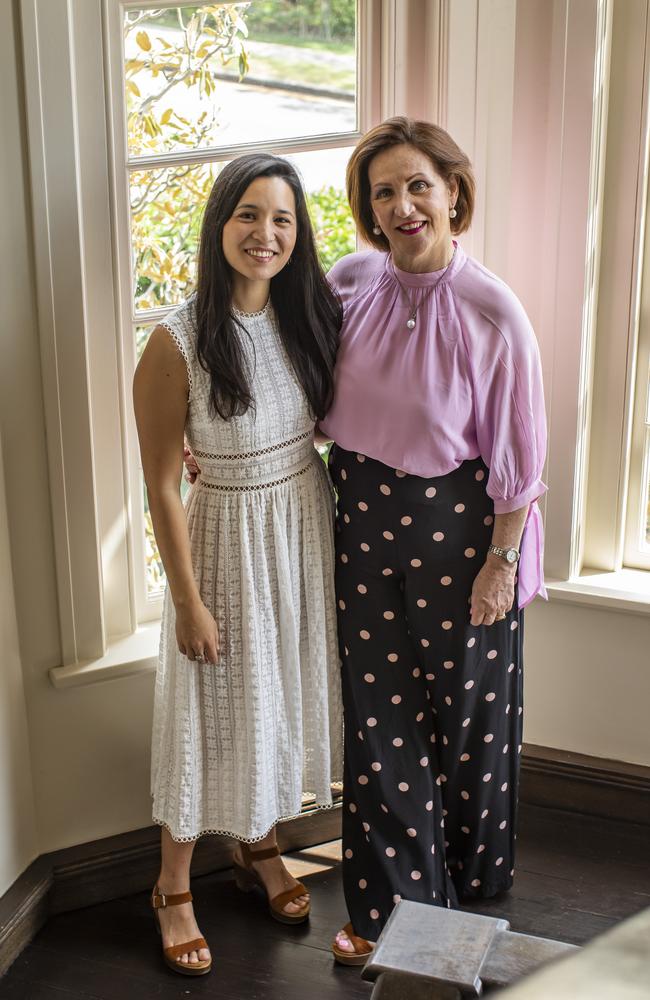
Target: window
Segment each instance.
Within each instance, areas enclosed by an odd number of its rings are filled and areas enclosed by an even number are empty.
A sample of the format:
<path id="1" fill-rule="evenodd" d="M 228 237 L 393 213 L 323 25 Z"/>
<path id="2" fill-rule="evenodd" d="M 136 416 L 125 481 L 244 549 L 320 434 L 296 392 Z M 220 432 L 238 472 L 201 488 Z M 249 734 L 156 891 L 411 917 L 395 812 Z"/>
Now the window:
<path id="1" fill-rule="evenodd" d="M 111 83 L 113 170 L 113 210 L 125 379 L 127 383 L 150 332 L 170 308 L 184 299 L 195 283 L 195 263 L 203 207 L 222 165 L 241 153 L 261 149 L 285 155 L 295 163 L 304 179 L 324 267 L 355 248 L 354 228 L 345 197 L 344 175 L 347 159 L 361 131 L 359 86 L 362 49 L 359 45 L 357 0 L 311 0 L 297 5 L 288 0 L 179 4 L 106 1 L 108 55 Z M 158 618 L 164 577 L 150 520 L 133 425 L 129 420 L 128 445 L 131 484 L 133 577 L 138 621 Z"/>

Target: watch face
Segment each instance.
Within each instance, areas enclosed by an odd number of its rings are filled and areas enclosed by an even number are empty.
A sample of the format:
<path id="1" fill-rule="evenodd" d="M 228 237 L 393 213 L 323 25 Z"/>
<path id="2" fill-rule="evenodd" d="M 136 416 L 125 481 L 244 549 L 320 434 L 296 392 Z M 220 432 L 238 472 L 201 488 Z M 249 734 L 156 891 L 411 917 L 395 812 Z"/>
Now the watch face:
<path id="1" fill-rule="evenodd" d="M 517 561 L 517 551 L 512 548 L 506 551 L 506 558 L 509 563 L 513 563 Z"/>

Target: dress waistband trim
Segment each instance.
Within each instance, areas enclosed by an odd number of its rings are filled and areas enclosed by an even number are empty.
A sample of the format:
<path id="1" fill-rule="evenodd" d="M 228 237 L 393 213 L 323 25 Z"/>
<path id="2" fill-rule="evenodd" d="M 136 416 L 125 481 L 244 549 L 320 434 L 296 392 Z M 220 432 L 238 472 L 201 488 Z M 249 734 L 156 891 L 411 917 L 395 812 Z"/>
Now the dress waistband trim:
<path id="1" fill-rule="evenodd" d="M 312 466 L 311 462 L 304 468 L 278 479 L 268 482 L 253 484 L 248 483 L 236 484 L 215 483 L 207 482 L 200 478 L 196 481 L 196 486 L 208 489 L 231 493 L 245 493 L 267 489 L 284 484 L 298 477 L 304 475 Z"/>
<path id="2" fill-rule="evenodd" d="M 312 435 L 313 431 L 309 430 L 286 441 L 281 442 L 256 451 L 241 453 L 218 454 L 208 453 L 197 450 L 192 453 L 196 456 L 194 457 L 219 461 L 238 461 L 251 458 L 258 457 L 276 452 L 306 439 Z"/>

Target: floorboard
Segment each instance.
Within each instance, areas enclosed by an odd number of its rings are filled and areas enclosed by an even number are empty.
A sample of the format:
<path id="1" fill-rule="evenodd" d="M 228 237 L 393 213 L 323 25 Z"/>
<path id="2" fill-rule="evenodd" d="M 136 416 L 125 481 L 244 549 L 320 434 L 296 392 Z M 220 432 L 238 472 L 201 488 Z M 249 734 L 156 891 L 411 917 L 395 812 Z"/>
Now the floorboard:
<path id="1" fill-rule="evenodd" d="M 181 978 L 163 967 L 146 893 L 54 916 L 0 982 L 0 1000 L 176 1000 L 216 996 L 221 1000 L 303 1000 L 310 996 L 323 1000 L 369 1000 L 370 986 L 359 978 L 358 970 L 334 966 L 329 950 L 332 934 L 346 919 L 340 880 L 340 842 L 315 847 L 288 858 L 292 872 L 307 883 L 313 894 L 313 911 L 308 925 L 289 927 L 270 920 L 261 894 L 244 895 L 237 890 L 229 871 L 198 878 L 193 883 L 198 921 L 216 956 L 213 974 L 199 979 Z M 520 816 L 517 873 L 513 891 L 491 900 L 475 902 L 465 908 L 509 920 L 513 930 L 583 944 L 620 920 L 650 906 L 650 867 L 646 859 L 647 829 L 525 805 Z"/>

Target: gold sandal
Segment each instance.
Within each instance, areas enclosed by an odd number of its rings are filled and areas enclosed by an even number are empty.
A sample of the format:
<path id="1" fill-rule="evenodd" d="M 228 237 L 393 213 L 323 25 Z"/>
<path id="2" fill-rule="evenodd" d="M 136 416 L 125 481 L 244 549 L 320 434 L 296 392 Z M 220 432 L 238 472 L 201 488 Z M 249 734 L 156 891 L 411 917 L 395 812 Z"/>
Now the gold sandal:
<path id="1" fill-rule="evenodd" d="M 306 903 L 298 910 L 293 913 L 284 912 L 284 907 L 298 897 L 307 894 L 308 890 L 299 881 L 293 888 L 283 891 L 273 898 L 269 898 L 268 893 L 261 878 L 253 869 L 253 863 L 279 856 L 280 852 L 277 846 L 257 851 L 252 851 L 247 843 L 240 843 L 244 865 L 240 865 L 233 857 L 233 868 L 237 887 L 244 892 L 249 892 L 258 885 L 267 895 L 270 915 L 276 920 L 285 924 L 295 924 L 302 923 L 308 918 L 310 911 L 310 903 Z"/>
<path id="2" fill-rule="evenodd" d="M 168 967 L 178 973 L 191 976 L 205 975 L 212 969 L 212 958 L 194 963 L 181 963 L 180 957 L 203 948 L 208 949 L 208 944 L 202 936 L 188 942 L 163 948 L 163 960 Z M 153 890 L 151 899 L 156 925 L 158 932 L 162 937 L 162 932 L 158 910 L 170 906 L 182 905 L 193 900 L 191 892 L 168 895 L 159 892 L 157 884 Z"/>
<path id="3" fill-rule="evenodd" d="M 353 952 L 345 951 L 339 948 L 336 942 L 336 937 L 332 945 L 332 952 L 336 962 L 346 965 L 357 966 L 364 965 L 374 950 L 374 945 L 368 941 L 354 934 L 353 928 L 351 923 L 347 923 L 342 930 L 353 945 Z"/>

